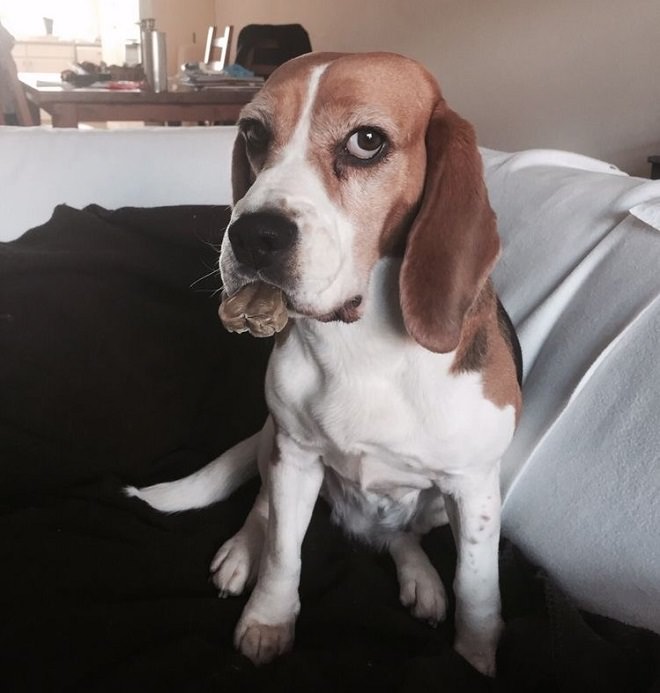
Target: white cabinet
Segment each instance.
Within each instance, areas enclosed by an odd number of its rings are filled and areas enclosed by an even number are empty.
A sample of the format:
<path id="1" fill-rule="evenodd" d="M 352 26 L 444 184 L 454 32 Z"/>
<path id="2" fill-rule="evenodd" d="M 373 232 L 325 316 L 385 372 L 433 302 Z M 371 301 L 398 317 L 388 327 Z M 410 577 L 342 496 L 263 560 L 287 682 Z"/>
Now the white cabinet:
<path id="1" fill-rule="evenodd" d="M 69 41 L 62 41 L 55 39 L 36 39 L 32 40 L 17 41 L 12 51 L 18 72 L 50 72 L 57 73 L 69 68 L 73 62 L 89 61 L 97 64 L 101 62 L 101 44 Z"/>

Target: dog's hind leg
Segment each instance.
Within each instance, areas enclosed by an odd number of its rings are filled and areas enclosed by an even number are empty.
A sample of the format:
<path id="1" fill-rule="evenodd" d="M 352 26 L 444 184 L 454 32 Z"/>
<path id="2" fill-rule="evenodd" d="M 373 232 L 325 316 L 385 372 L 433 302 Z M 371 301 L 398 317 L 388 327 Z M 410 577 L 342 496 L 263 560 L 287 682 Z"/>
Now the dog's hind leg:
<path id="1" fill-rule="evenodd" d="M 403 605 L 409 608 L 414 616 L 435 625 L 445 619 L 447 602 L 445 590 L 440 577 L 421 546 L 419 536 L 411 532 L 402 532 L 397 534 L 388 543 L 389 552 L 395 562 L 400 589 L 400 600 Z"/>
<path id="2" fill-rule="evenodd" d="M 263 483 L 253 506 L 240 530 L 231 538 L 222 545 L 215 555 L 211 563 L 210 569 L 212 581 L 217 588 L 221 597 L 240 595 L 244 590 L 255 582 L 258 570 L 268 518 L 268 489 Z"/>
<path id="3" fill-rule="evenodd" d="M 261 433 L 257 455 L 262 484 L 256 499 L 241 529 L 231 538 L 224 543 L 216 553 L 210 565 L 211 578 L 221 597 L 239 595 L 256 581 L 268 519 L 268 464 L 272 451 L 274 436 L 274 426 L 271 418 L 269 417 Z"/>

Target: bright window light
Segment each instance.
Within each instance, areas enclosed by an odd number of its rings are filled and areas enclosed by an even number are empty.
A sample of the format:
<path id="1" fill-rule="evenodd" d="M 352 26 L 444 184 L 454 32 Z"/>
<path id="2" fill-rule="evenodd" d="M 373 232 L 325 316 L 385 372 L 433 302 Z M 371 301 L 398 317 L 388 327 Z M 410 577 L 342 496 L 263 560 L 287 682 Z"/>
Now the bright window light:
<path id="1" fill-rule="evenodd" d="M 100 27 L 98 1 L 92 0 L 0 0 L 0 21 L 15 38 L 20 39 L 43 37 L 47 33 L 44 18 L 49 18 L 53 20 L 52 34 L 59 38 L 72 39 L 97 40 L 101 34 Z"/>

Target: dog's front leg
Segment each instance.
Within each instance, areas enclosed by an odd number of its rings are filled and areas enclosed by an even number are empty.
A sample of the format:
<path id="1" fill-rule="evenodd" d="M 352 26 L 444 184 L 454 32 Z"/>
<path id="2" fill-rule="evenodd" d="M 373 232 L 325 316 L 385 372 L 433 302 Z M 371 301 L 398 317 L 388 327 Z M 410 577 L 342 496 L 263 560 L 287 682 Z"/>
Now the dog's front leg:
<path id="1" fill-rule="evenodd" d="M 502 627 L 499 586 L 498 551 L 500 528 L 499 462 L 483 473 L 471 473 L 452 478 L 451 490 L 446 498 L 448 513 L 457 548 L 458 561 L 454 583 L 456 602 L 455 625 L 456 630 L 455 649 L 478 670 L 487 676 L 494 676 L 497 644 Z"/>
<path id="2" fill-rule="evenodd" d="M 256 664 L 266 663 L 289 649 L 293 643 L 295 622 L 300 607 L 298 591 L 301 567 L 301 547 L 322 482 L 324 470 L 318 453 L 302 448 L 286 435 L 278 433 L 268 472 L 268 492 L 269 506 L 267 532 L 256 585 L 239 621 L 235 633 L 235 646 Z"/>

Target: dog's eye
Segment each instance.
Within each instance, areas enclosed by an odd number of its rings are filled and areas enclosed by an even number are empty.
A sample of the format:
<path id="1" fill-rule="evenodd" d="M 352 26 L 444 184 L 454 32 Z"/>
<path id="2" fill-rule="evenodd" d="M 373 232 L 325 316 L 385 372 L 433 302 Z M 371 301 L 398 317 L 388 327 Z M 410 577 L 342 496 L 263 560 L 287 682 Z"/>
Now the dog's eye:
<path id="1" fill-rule="evenodd" d="M 249 148 L 254 151 L 259 152 L 266 149 L 270 140 L 270 134 L 268 130 L 261 122 L 255 120 L 245 123 L 242 127 L 243 133 Z"/>
<path id="2" fill-rule="evenodd" d="M 357 130 L 350 136 L 346 143 L 346 151 L 352 156 L 364 161 L 372 159 L 378 155 L 382 150 L 386 141 L 384 135 L 380 132 L 372 128 L 365 127 Z"/>

